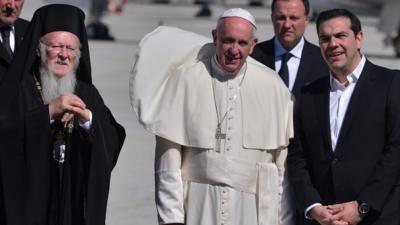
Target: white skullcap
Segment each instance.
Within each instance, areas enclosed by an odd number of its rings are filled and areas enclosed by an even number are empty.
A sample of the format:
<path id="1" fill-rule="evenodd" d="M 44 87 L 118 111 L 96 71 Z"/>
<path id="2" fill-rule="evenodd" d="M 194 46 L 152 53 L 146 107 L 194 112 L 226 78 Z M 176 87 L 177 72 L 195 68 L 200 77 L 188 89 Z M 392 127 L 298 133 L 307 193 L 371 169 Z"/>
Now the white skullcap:
<path id="1" fill-rule="evenodd" d="M 244 19 L 250 22 L 255 28 L 257 27 L 256 24 L 254 16 L 250 14 L 247 10 L 240 8 L 231 8 L 222 13 L 222 15 L 218 18 L 220 19 L 230 17 L 239 17 Z"/>

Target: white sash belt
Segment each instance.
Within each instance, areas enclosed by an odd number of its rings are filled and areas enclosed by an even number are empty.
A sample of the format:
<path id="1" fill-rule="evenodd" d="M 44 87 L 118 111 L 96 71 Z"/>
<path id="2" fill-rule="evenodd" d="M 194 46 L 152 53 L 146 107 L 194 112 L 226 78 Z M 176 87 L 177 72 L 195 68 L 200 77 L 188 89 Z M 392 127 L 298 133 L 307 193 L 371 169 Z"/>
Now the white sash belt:
<path id="1" fill-rule="evenodd" d="M 212 153 L 205 151 L 185 151 L 182 168 L 182 180 L 215 185 L 225 185 L 237 190 L 255 194 L 257 197 L 257 210 L 259 225 L 278 225 L 280 222 L 279 215 L 279 211 L 281 203 L 281 183 L 279 178 L 278 169 L 274 163 L 260 163 L 251 162 L 237 158 L 227 157 L 216 153 Z"/>

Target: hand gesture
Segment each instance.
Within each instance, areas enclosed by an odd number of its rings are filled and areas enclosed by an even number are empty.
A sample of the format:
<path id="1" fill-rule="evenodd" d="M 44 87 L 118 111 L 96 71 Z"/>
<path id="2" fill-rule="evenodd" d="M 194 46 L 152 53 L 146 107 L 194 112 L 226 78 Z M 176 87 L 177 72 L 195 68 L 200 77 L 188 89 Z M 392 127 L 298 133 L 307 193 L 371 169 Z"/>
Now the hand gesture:
<path id="1" fill-rule="evenodd" d="M 338 216 L 335 215 L 331 212 L 338 212 L 334 210 L 339 210 L 340 208 L 341 207 L 337 207 L 333 210 L 328 210 L 327 206 L 317 205 L 310 210 L 310 214 L 311 218 L 315 219 L 319 224 L 324 225 L 349 225 L 349 223 L 343 220 L 340 220 Z"/>
<path id="2" fill-rule="evenodd" d="M 69 93 L 65 93 L 60 96 L 49 104 L 49 112 L 50 118 L 55 120 L 59 119 L 63 122 L 67 122 L 71 120 L 75 116 L 77 116 L 79 120 L 83 123 L 89 121 L 90 117 L 90 111 L 86 107 L 85 103 L 77 96 L 73 94 Z"/>
<path id="3" fill-rule="evenodd" d="M 329 211 L 341 220 L 347 221 L 349 225 L 355 225 L 359 223 L 362 219 L 358 211 L 358 205 L 357 201 L 350 201 L 352 202 L 347 202 L 339 204 L 331 205 L 327 206 L 328 211 Z"/>

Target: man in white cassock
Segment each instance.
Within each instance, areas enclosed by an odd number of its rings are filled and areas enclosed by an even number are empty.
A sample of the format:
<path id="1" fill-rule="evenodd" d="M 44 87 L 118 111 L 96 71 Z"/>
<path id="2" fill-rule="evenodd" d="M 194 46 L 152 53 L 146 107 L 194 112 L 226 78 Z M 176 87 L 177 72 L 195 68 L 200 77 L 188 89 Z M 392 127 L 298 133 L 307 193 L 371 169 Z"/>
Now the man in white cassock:
<path id="1" fill-rule="evenodd" d="M 231 9 L 224 12 L 218 20 L 216 29 L 212 31 L 213 43 L 207 43 L 198 35 L 175 28 L 161 27 L 145 37 L 140 44 L 140 49 L 133 73 L 132 102 L 140 121 L 145 128 L 156 135 L 155 177 L 156 187 L 156 205 L 160 224 L 213 225 L 271 225 L 288 224 L 285 198 L 284 167 L 289 140 L 292 136 L 292 105 L 291 94 L 279 77 L 270 69 L 248 57 L 257 41 L 255 36 L 256 26 L 254 18 L 248 11 L 241 9 Z M 166 46 L 161 45 L 168 39 L 174 39 L 180 45 Z M 153 61 L 158 59 L 168 62 L 166 66 L 159 65 Z M 164 70 L 158 77 L 159 70 Z"/>

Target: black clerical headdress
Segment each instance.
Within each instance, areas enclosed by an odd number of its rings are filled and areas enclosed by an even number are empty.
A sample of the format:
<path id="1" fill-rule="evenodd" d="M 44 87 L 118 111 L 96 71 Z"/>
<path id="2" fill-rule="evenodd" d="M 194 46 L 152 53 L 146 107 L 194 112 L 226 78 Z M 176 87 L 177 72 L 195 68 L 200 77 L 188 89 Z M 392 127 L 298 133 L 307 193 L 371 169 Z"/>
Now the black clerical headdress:
<path id="1" fill-rule="evenodd" d="M 37 59 L 36 50 L 39 44 L 39 41 L 41 37 L 48 33 L 56 31 L 65 31 L 73 33 L 80 39 L 81 45 L 81 56 L 79 66 L 76 73 L 78 80 L 90 83 L 92 82 L 91 76 L 90 55 L 89 57 L 88 41 L 86 33 L 84 21 L 85 19 L 85 15 L 83 11 L 75 6 L 62 4 L 50 4 L 42 7 L 35 11 L 29 26 L 24 36 L 24 39 L 17 51 L 16 56 L 10 70 L 13 75 L 11 76 L 23 76 L 31 71 Z M 19 77 L 20 80 L 23 77 Z"/>

